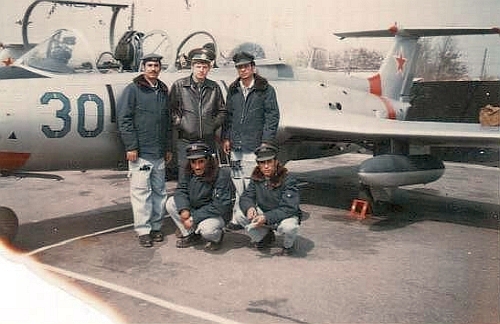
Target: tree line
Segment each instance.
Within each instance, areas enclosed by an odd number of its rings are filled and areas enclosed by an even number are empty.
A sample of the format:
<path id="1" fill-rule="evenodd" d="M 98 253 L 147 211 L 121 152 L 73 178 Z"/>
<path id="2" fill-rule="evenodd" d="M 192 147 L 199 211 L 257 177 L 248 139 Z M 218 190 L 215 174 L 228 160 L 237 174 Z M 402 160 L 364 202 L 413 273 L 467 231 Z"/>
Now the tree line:
<path id="1" fill-rule="evenodd" d="M 415 77 L 428 81 L 463 80 L 470 79 L 468 66 L 463 60 L 463 52 L 458 48 L 456 39 L 452 37 L 440 37 L 438 38 L 421 38 L 419 41 L 420 50 L 417 59 Z M 384 58 L 384 53 L 374 50 L 370 50 L 366 48 L 355 48 L 339 52 L 328 51 L 321 48 L 310 48 L 304 52 L 300 52 L 297 56 L 296 61 L 297 65 L 325 71 L 361 72 L 378 70 Z M 481 80 L 492 80 L 498 78 L 488 75 L 482 70 Z"/>

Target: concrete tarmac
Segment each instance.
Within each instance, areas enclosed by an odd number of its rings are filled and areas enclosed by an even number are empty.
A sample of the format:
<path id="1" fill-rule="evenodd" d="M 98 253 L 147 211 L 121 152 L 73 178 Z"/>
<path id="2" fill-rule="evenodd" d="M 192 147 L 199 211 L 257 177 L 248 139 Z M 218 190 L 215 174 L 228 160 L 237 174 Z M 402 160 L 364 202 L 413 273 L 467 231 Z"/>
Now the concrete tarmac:
<path id="1" fill-rule="evenodd" d="M 150 249 L 140 248 L 131 226 L 132 215 L 128 197 L 128 182 L 124 171 L 95 170 L 84 172 L 57 172 L 64 180 L 30 178 L 0 178 L 0 204 L 14 209 L 20 218 L 21 225 L 14 244 L 19 250 L 30 254 L 44 266 L 111 307 L 128 323 L 468 323 L 499 323 L 499 245 L 500 175 L 497 168 L 447 163 L 444 177 L 435 183 L 401 188 L 393 196 L 396 206 L 383 206 L 363 221 L 349 217 L 350 202 L 358 195 L 355 177 L 356 166 L 365 156 L 354 153 L 320 159 L 288 162 L 287 167 L 301 182 L 301 206 L 306 216 L 301 226 L 294 256 L 278 256 L 282 240 L 280 236 L 270 249 L 260 252 L 254 249 L 243 231 L 225 233 L 223 249 L 207 254 L 201 246 L 184 249 L 175 248 L 174 224 L 167 218 L 163 227 L 167 239 Z M 167 185 L 171 191 L 176 184 L 170 181 Z"/>

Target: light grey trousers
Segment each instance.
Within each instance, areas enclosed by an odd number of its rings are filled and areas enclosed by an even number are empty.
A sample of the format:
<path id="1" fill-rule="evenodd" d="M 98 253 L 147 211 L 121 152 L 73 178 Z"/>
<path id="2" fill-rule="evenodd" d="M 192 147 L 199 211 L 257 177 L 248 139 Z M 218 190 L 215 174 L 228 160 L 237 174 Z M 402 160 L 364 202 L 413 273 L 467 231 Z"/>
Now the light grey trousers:
<path id="1" fill-rule="evenodd" d="M 221 238 L 224 225 L 225 225 L 224 219 L 222 217 L 208 218 L 199 223 L 196 227 L 193 226 L 190 230 L 186 230 L 183 225 L 181 221 L 180 214 L 178 213 L 176 204 L 173 196 L 168 198 L 166 205 L 166 209 L 168 213 L 171 217 L 174 222 L 181 232 L 183 236 L 186 236 L 193 233 L 201 234 L 204 239 L 208 241 L 215 242 L 219 242 Z"/>

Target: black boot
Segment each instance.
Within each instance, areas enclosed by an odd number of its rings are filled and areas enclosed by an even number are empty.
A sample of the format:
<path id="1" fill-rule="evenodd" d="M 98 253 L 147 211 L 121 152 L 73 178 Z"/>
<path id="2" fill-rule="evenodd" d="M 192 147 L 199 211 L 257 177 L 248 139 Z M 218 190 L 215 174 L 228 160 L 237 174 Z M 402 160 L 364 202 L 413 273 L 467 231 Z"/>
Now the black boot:
<path id="1" fill-rule="evenodd" d="M 150 233 L 151 239 L 155 242 L 162 242 L 164 239 L 163 233 L 161 231 L 157 230 L 152 230 Z"/>
<path id="2" fill-rule="evenodd" d="M 260 250 L 264 249 L 270 246 L 275 240 L 275 235 L 273 230 L 269 230 L 268 232 L 261 241 L 255 243 L 255 247 Z"/>
<path id="3" fill-rule="evenodd" d="M 210 241 L 207 242 L 204 248 L 207 251 L 216 251 L 220 249 L 221 248 L 224 235 L 224 231 L 221 231 L 221 236 L 218 242 L 214 242 Z"/>
<path id="4" fill-rule="evenodd" d="M 153 246 L 153 243 L 150 235 L 148 234 L 144 234 L 146 235 L 140 235 L 139 238 L 139 242 L 142 247 L 144 247 L 148 248 Z"/>
<path id="5" fill-rule="evenodd" d="M 201 236 L 200 234 L 192 233 L 188 235 L 177 240 L 176 245 L 177 248 L 185 248 L 193 246 L 199 244 L 201 241 Z"/>

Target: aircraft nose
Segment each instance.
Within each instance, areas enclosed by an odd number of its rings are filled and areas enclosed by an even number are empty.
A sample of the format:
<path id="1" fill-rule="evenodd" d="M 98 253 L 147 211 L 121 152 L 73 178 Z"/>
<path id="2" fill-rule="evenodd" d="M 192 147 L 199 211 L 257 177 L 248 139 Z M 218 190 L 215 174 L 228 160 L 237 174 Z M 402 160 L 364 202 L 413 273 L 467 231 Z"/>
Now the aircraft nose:
<path id="1" fill-rule="evenodd" d="M 18 135 L 14 129 L 12 122 L 14 115 L 7 109 L 0 114 L 0 171 L 12 171 L 20 168 L 25 165 L 30 157 L 30 153 L 22 152 L 24 151 L 19 145 Z"/>

